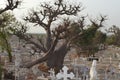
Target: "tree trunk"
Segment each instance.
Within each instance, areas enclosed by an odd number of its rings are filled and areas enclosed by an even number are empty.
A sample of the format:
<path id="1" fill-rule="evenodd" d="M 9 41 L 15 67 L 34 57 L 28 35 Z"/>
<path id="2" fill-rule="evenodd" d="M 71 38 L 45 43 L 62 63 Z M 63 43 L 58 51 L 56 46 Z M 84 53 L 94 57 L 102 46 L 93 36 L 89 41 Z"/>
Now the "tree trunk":
<path id="1" fill-rule="evenodd" d="M 47 61 L 49 57 L 53 55 L 55 47 L 57 43 L 57 38 L 56 40 L 55 38 L 54 43 L 48 51 L 45 56 L 34 61 L 21 66 L 22 67 L 30 68 L 35 65 L 43 62 Z"/>
<path id="2" fill-rule="evenodd" d="M 67 44 L 65 43 L 63 43 L 60 47 L 53 52 L 53 51 L 52 47 L 51 50 L 48 51 L 47 55 L 42 58 L 38 59 L 39 60 L 34 61 L 22 66 L 23 67 L 29 68 L 35 65 L 46 61 L 47 62 L 47 66 L 50 68 L 54 68 L 57 73 L 63 66 L 64 58 L 67 53 L 68 49 L 67 51 Z M 54 47 L 53 46 L 53 48 L 54 48 Z"/>
<path id="3" fill-rule="evenodd" d="M 58 72 L 63 66 L 64 58 L 67 53 L 67 46 L 68 45 L 64 44 L 62 46 L 55 51 L 54 52 L 48 59 L 47 61 L 47 65 L 51 68 L 53 68 Z"/>
<path id="4" fill-rule="evenodd" d="M 2 80 L 2 71 L 3 73 L 2 65 L 0 63 L 0 80 Z"/>
<path id="5" fill-rule="evenodd" d="M 49 50 L 51 46 L 52 42 L 51 34 L 50 29 L 49 27 L 46 31 L 47 31 L 47 35 L 46 42 L 46 46 L 47 50 Z"/>

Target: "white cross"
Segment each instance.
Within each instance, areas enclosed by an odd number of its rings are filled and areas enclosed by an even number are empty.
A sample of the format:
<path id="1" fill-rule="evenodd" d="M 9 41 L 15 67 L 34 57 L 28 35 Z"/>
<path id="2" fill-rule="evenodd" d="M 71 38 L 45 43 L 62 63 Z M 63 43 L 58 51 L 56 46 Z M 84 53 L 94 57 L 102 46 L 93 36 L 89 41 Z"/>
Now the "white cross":
<path id="1" fill-rule="evenodd" d="M 72 72 L 69 74 L 67 74 L 68 68 L 69 67 L 65 66 L 62 68 L 63 72 L 61 71 L 59 71 L 61 72 L 56 75 L 57 79 L 59 79 L 63 78 L 63 80 L 67 80 L 67 78 L 73 79 L 74 75 Z"/>
<path id="2" fill-rule="evenodd" d="M 48 72 L 50 72 L 50 76 L 51 80 L 55 80 L 55 73 L 54 69 L 51 68 Z"/>

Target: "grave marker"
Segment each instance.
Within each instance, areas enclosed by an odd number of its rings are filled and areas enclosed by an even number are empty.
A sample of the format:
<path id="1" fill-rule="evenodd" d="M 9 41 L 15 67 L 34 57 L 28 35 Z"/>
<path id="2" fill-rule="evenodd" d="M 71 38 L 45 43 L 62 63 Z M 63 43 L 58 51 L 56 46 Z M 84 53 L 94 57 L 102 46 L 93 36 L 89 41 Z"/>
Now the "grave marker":
<path id="1" fill-rule="evenodd" d="M 57 79 L 62 79 L 63 77 L 63 80 L 69 80 L 67 78 L 73 79 L 74 75 L 72 72 L 70 74 L 66 73 L 68 72 L 68 68 L 69 67 L 65 66 L 62 68 L 63 72 L 61 70 L 59 71 L 61 72 L 56 75 Z"/>
<path id="2" fill-rule="evenodd" d="M 92 66 L 90 70 L 90 80 L 97 80 L 97 76 L 96 65 L 96 60 L 93 60 Z"/>
<path id="3" fill-rule="evenodd" d="M 120 71 L 120 62 L 118 66 L 119 68 Z"/>
<path id="4" fill-rule="evenodd" d="M 55 73 L 54 69 L 51 68 L 48 72 L 50 72 L 50 76 L 51 80 L 55 80 L 56 78 L 55 77 Z"/>

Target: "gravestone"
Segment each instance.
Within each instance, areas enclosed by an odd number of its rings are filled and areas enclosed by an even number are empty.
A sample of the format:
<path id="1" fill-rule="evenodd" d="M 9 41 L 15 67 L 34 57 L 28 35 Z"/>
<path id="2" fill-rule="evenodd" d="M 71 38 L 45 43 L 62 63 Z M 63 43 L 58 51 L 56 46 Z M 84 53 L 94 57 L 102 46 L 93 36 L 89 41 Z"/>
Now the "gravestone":
<path id="1" fill-rule="evenodd" d="M 97 76 L 96 65 L 96 60 L 93 60 L 91 69 L 90 70 L 90 80 L 97 80 Z"/>
<path id="2" fill-rule="evenodd" d="M 51 68 L 48 72 L 50 73 L 50 76 L 51 80 L 56 80 L 55 73 L 54 69 Z"/>
<path id="3" fill-rule="evenodd" d="M 21 64 L 21 55 L 19 54 L 15 54 L 15 67 L 19 67 Z"/>
<path id="4" fill-rule="evenodd" d="M 120 62 L 118 66 L 118 67 L 120 71 Z"/>
<path id="5" fill-rule="evenodd" d="M 107 78 L 110 80 L 111 80 L 115 79 L 116 80 L 115 78 L 116 72 L 115 67 L 111 64 L 109 64 L 106 69 Z"/>
<path id="6" fill-rule="evenodd" d="M 60 74 L 59 72 L 56 76 L 58 80 L 63 78 L 63 80 L 68 80 L 68 78 L 73 79 L 74 78 L 74 74 L 71 72 L 72 73 L 68 74 L 68 67 L 66 66 L 65 65 L 62 69 L 63 71 L 60 70 Z"/>

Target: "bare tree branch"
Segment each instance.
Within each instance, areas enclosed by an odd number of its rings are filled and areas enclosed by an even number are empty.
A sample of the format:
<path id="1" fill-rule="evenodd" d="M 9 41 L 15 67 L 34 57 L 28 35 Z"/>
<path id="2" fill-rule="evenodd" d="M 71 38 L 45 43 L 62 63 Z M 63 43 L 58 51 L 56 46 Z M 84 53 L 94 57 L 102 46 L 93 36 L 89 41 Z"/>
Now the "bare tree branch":
<path id="1" fill-rule="evenodd" d="M 45 48 L 44 42 L 43 39 L 42 39 L 38 37 L 37 39 L 43 48 Z"/>
<path id="2" fill-rule="evenodd" d="M 108 19 L 105 18 L 108 16 L 102 16 L 101 14 L 100 19 L 98 24 L 95 20 L 90 19 L 92 20 L 90 20 L 93 25 L 97 27 L 103 27 L 103 22 Z"/>
<path id="3" fill-rule="evenodd" d="M 29 16 L 24 18 L 24 20 L 28 21 L 32 23 L 36 23 L 34 24 L 39 25 L 45 29 L 47 28 L 47 24 L 43 22 L 45 19 L 46 15 L 44 14 L 43 13 L 43 18 L 41 20 L 40 18 L 37 13 L 38 12 L 33 12 L 33 14 L 29 14 Z"/>
<path id="4" fill-rule="evenodd" d="M 34 61 L 23 65 L 20 67 L 30 68 L 35 65 L 37 64 L 45 61 L 52 55 L 56 45 L 57 45 L 57 40 L 58 42 L 57 38 L 55 38 L 53 44 L 49 50 L 48 49 L 48 53 L 47 51 L 45 56 Z"/>
<path id="5" fill-rule="evenodd" d="M 17 34 L 16 34 L 19 38 L 24 40 L 28 42 L 30 44 L 32 44 L 36 46 L 36 48 L 38 48 L 42 50 L 43 52 L 47 52 L 47 50 L 42 46 L 37 43 L 29 38 L 27 35 Z"/>
<path id="6" fill-rule="evenodd" d="M 13 0 L 7 0 L 8 3 L 4 9 L 0 10 L 0 14 L 8 10 L 12 10 L 18 7 L 18 6 L 21 2 L 22 1 L 18 1 L 18 0 L 14 2 Z"/>

